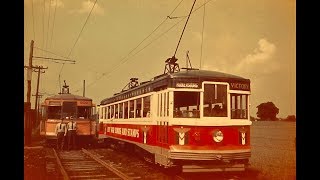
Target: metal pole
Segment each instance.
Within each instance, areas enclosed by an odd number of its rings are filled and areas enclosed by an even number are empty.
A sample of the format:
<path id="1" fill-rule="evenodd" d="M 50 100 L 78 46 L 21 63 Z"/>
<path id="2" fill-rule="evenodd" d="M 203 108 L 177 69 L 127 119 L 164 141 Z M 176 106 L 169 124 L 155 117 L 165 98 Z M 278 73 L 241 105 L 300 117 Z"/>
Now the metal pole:
<path id="1" fill-rule="evenodd" d="M 187 19 L 185 24 L 181 35 L 177 46 L 174 54 L 173 57 L 175 57 L 177 51 L 182 37 L 184 32 L 189 19 L 192 12 L 192 10 L 195 4 L 196 0 L 195 0 L 190 11 Z"/>
<path id="2" fill-rule="evenodd" d="M 85 97 L 85 80 L 83 80 L 83 97 Z"/>

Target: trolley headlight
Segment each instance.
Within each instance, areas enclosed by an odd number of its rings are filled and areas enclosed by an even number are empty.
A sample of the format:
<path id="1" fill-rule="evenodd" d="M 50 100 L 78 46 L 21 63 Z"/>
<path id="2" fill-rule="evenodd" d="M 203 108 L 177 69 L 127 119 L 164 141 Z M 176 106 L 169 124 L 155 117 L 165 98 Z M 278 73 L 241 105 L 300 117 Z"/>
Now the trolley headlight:
<path id="1" fill-rule="evenodd" d="M 223 139 L 223 135 L 222 131 L 218 130 L 217 130 L 213 132 L 213 140 L 216 142 L 221 142 Z"/>

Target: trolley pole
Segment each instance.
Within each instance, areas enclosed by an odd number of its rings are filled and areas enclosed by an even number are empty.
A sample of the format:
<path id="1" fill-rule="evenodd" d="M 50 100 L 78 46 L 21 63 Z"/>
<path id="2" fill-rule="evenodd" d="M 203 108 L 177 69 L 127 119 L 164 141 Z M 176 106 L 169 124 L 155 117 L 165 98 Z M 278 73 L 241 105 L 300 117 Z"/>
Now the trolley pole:
<path id="1" fill-rule="evenodd" d="M 27 74 L 27 81 L 28 85 L 27 94 L 27 102 L 30 103 L 31 93 L 31 88 L 32 72 L 32 60 L 33 54 L 34 42 L 35 41 L 31 40 L 30 49 L 29 60 L 29 64 Z"/>
<path id="2" fill-rule="evenodd" d="M 83 80 L 83 97 L 85 97 L 85 80 Z"/>

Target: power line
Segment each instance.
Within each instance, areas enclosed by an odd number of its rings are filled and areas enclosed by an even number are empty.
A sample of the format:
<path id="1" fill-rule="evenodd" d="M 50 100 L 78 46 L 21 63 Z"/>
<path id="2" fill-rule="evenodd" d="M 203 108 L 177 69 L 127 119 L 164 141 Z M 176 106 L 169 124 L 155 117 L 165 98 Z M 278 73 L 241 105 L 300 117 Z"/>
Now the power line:
<path id="1" fill-rule="evenodd" d="M 211 1 L 213 0 L 210 0 L 206 2 L 205 3 L 198 7 L 194 10 L 193 10 L 191 14 L 195 12 L 201 8 L 201 7 L 205 5 Z M 185 18 L 188 16 L 173 16 L 175 17 L 168 16 L 169 19 L 174 19 L 181 18 Z"/>
<path id="2" fill-rule="evenodd" d="M 164 23 L 173 13 L 176 9 L 181 3 L 183 0 L 181 0 L 178 4 L 173 10 L 170 14 L 170 15 L 165 18 L 151 33 L 147 36 L 134 48 L 123 58 L 119 61 L 121 61 L 131 54 L 134 50 L 135 50 L 148 38 Z"/>
<path id="3" fill-rule="evenodd" d="M 87 18 L 78 36 L 73 46 L 68 55 L 68 57 L 69 57 L 75 46 L 78 41 L 78 39 L 79 39 L 82 32 L 91 14 L 94 8 L 97 1 L 98 0 L 96 0 L 88 16 L 87 17 Z"/>
<path id="4" fill-rule="evenodd" d="M 47 29 L 47 33 L 46 44 L 46 49 L 48 49 L 47 46 L 48 43 L 49 29 L 50 16 L 51 4 L 51 0 L 49 0 L 49 10 L 48 14 L 49 12 L 48 17 Z"/>
<path id="5" fill-rule="evenodd" d="M 81 35 L 84 28 L 94 8 L 97 2 L 97 0 L 96 0 L 92 8 L 91 9 L 91 10 L 88 16 L 87 17 L 85 22 L 75 42 L 69 53 L 67 57 L 69 58 L 69 57 L 73 50 L 80 37 L 80 35 Z M 59 77 L 59 88 L 61 87 L 60 84 L 61 86 L 60 80 L 62 69 L 63 71 L 64 64 L 63 64 L 60 70 Z"/>
<path id="6" fill-rule="evenodd" d="M 45 57 L 33 56 L 33 58 L 47 59 L 55 60 L 67 62 L 73 62 L 74 65 L 75 61 L 73 60 L 68 60 L 55 58 Z"/>
<path id="7" fill-rule="evenodd" d="M 125 59 L 135 50 L 148 38 L 157 30 L 158 30 L 161 25 L 172 15 L 177 8 L 184 0 L 181 0 L 171 12 L 169 15 L 170 16 L 168 16 L 148 35 L 136 46 L 130 51 L 127 55 L 120 59 L 120 63 L 122 64 L 125 62 L 121 62 Z M 80 91 L 78 90 L 74 91 L 76 92 Z M 100 77 L 99 79 L 101 79 Z"/>
<path id="8" fill-rule="evenodd" d="M 44 5 L 43 6 L 43 17 L 42 15 L 43 19 L 42 17 L 43 21 L 43 33 L 42 44 L 42 48 L 44 48 L 44 38 L 45 40 L 44 36 L 45 37 L 44 33 L 45 19 L 45 0 L 43 0 Z"/>
<path id="9" fill-rule="evenodd" d="M 133 57 L 140 52 L 150 45 L 155 41 L 161 37 L 169 31 L 174 27 L 184 20 L 184 18 L 182 19 L 172 26 L 167 30 L 163 33 L 158 36 L 159 37 L 154 38 L 151 42 L 146 45 L 141 49 L 127 59 L 121 62 L 116 66 L 109 72 L 102 73 L 102 75 L 94 81 L 86 86 L 87 87 L 91 86 L 92 85 L 102 78 L 102 77 L 106 75 L 110 75 L 113 71 L 117 70 L 118 67 L 126 62 L 131 58 Z M 78 90 L 74 91 L 76 92 L 80 91 Z"/>
<path id="10" fill-rule="evenodd" d="M 37 47 L 33 47 L 35 48 L 46 52 L 54 55 L 62 57 L 66 59 L 70 59 L 66 57 L 65 56 L 59 55 L 55 53 L 51 52 L 47 50 L 42 49 L 42 48 Z"/>
<path id="11" fill-rule="evenodd" d="M 50 48 L 52 45 L 52 40 L 54 27 L 55 21 L 56 12 L 57 4 L 57 0 L 56 1 L 54 13 L 53 21 L 52 26 L 52 30 L 50 42 Z"/>
<path id="12" fill-rule="evenodd" d="M 159 29 L 159 28 L 168 18 L 171 19 L 170 17 L 174 12 L 177 8 L 184 0 L 181 0 L 171 12 L 159 25 L 148 35 L 135 47 L 125 56 L 121 59 L 120 58 L 120 62 L 126 58 L 135 50 L 148 38 L 157 30 Z"/>
<path id="13" fill-rule="evenodd" d="M 171 16 L 178 7 L 184 0 L 181 0 L 171 12 L 158 26 L 148 35 L 135 47 L 125 56 L 121 59 L 120 58 L 120 62 L 121 64 L 119 65 L 123 64 L 125 62 L 122 62 L 125 59 L 135 50 L 148 38 L 157 30 L 158 30 L 161 25 Z M 104 72 L 102 76 L 104 76 L 105 73 Z M 74 92 L 76 92 L 80 91 L 78 90 L 76 91 Z M 148 46 L 150 44 L 149 42 Z M 143 48 L 144 49 L 146 46 Z M 139 52 L 142 50 L 138 51 Z M 88 87 L 90 84 L 87 86 Z M 99 79 L 101 79 L 100 77 Z"/>
<path id="14" fill-rule="evenodd" d="M 170 14 L 170 15 L 165 18 L 151 33 L 146 37 L 132 50 L 126 55 L 128 56 L 130 54 L 136 49 L 149 37 L 164 23 L 168 18 L 169 17 L 173 14 L 173 13 L 182 2 L 184 0 L 181 0 L 178 4 L 173 10 Z"/>
<path id="15" fill-rule="evenodd" d="M 174 54 L 173 57 L 175 57 L 177 51 L 182 37 L 186 27 L 188 21 L 192 12 L 192 10 L 195 4 L 196 0 L 195 0 L 189 13 L 187 20 L 185 24 L 181 35 L 177 46 Z"/>
<path id="16" fill-rule="evenodd" d="M 111 71 L 102 73 L 102 75 L 100 77 L 96 78 L 96 80 L 88 84 L 86 87 L 88 87 L 94 84 L 104 76 L 109 75 L 114 71 L 121 65 L 128 61 L 130 57 L 131 58 L 133 57 L 137 54 L 143 50 L 155 41 L 161 37 L 169 31 L 174 27 L 183 21 L 187 16 L 182 16 L 178 18 L 183 18 L 175 24 L 166 31 L 155 38 L 149 43 L 137 52 L 124 61 L 122 61 L 126 58 L 124 58 L 120 60 L 121 62 L 114 68 Z M 212 1 L 213 0 L 209 0 L 191 12 L 191 14 L 194 13 L 198 10 L 203 6 L 208 3 Z M 168 15 L 166 19 L 173 19 L 169 17 Z M 79 89 L 74 92 L 77 92 L 81 89 Z M 180 1 L 179 5 L 181 3 Z M 172 14 L 171 12 L 170 16 Z"/>
<path id="17" fill-rule="evenodd" d="M 201 69 L 202 63 L 202 59 L 203 45 L 203 36 L 204 32 L 205 18 L 205 5 L 204 7 L 203 18 L 202 35 L 201 44 L 200 59 L 200 68 L 198 69 Z M 206 0 L 203 1 L 206 2 Z"/>
<path id="18" fill-rule="evenodd" d="M 32 11 L 33 25 L 33 34 L 34 40 L 36 40 L 35 37 L 36 39 L 35 35 L 35 31 L 34 22 L 34 11 L 33 4 L 33 0 L 32 1 Z"/>

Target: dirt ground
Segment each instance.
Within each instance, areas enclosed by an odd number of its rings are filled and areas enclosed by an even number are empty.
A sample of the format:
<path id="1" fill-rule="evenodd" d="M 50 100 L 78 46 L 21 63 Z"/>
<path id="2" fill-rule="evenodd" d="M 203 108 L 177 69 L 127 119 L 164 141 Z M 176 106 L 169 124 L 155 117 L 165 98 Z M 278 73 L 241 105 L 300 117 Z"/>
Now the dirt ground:
<path id="1" fill-rule="evenodd" d="M 42 180 L 46 179 L 46 167 L 45 154 L 45 150 L 43 145 L 43 141 L 39 138 L 33 138 L 31 144 L 24 146 L 24 180 Z"/>

